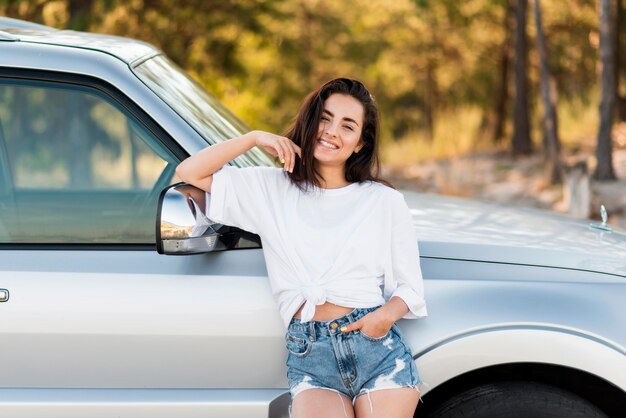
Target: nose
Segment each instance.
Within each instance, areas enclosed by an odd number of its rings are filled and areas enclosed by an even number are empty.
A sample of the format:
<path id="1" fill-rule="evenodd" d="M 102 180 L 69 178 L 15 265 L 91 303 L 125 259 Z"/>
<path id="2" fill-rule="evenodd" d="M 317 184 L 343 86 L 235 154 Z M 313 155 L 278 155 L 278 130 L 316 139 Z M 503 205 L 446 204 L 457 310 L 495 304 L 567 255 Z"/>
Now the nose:
<path id="1" fill-rule="evenodd" d="M 336 135 L 336 133 L 337 127 L 335 123 L 328 123 L 326 126 L 326 133 L 331 136 L 335 137 Z"/>

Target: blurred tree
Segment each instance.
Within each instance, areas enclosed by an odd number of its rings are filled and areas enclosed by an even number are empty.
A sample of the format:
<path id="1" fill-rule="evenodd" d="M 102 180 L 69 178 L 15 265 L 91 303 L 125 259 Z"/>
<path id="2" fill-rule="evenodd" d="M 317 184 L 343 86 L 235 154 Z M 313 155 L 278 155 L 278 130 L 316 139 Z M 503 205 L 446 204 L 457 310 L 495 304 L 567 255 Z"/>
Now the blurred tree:
<path id="1" fill-rule="evenodd" d="M 541 8 L 540 0 L 530 0 L 534 13 L 536 28 L 536 36 L 539 55 L 540 77 L 541 91 L 543 100 L 544 114 L 543 122 L 544 150 L 545 155 L 549 168 L 549 175 L 551 183 L 556 184 L 561 182 L 560 143 L 558 136 L 558 127 L 556 109 L 556 93 L 553 88 L 554 84 L 551 78 L 548 66 L 548 55 L 546 42 L 543 28 Z"/>
<path id="2" fill-rule="evenodd" d="M 516 6 L 515 47 L 515 86 L 514 109 L 514 128 L 512 140 L 512 151 L 513 155 L 526 155 L 532 153 L 532 146 L 530 134 L 530 130 L 528 104 L 528 93 L 529 87 L 527 69 L 527 56 L 528 56 L 526 24 L 527 6 L 527 0 L 518 0 Z"/>
<path id="3" fill-rule="evenodd" d="M 624 63 L 625 59 L 622 53 L 622 40 L 624 28 L 626 28 L 626 23 L 623 22 L 626 18 L 626 14 L 624 10 L 624 0 L 616 0 L 615 35 L 615 45 L 614 49 L 615 59 L 615 64 L 614 68 L 615 72 L 615 82 L 616 102 L 617 110 L 616 115 L 620 121 L 626 121 L 626 92 L 622 93 L 622 81 L 626 84 L 626 66 Z"/>
<path id="4" fill-rule="evenodd" d="M 94 4 L 94 0 L 67 0 L 67 6 L 68 18 L 67 27 L 74 29 L 72 30 L 84 31 L 88 30 L 92 17 L 92 8 Z"/>
<path id="5" fill-rule="evenodd" d="M 527 93 L 540 84 L 539 53 L 525 43 L 538 33 L 524 22 L 527 0 L 352 0 L 349 5 L 331 0 L 184 0 L 0 0 L 0 13 L 57 27 L 128 36 L 149 42 L 161 49 L 236 113 L 256 128 L 280 131 L 289 123 L 305 93 L 332 77 L 347 76 L 362 79 L 375 95 L 382 115 L 383 142 L 399 139 L 415 142 L 430 141 L 429 150 L 444 147 L 455 153 L 459 136 L 478 144 L 482 137 L 512 138 L 511 148 L 516 155 L 532 152 L 530 121 L 539 98 Z M 598 79 L 596 72 L 599 50 L 596 0 L 564 0 L 542 3 L 543 34 L 551 43 L 547 64 L 559 94 L 559 111 L 575 102 L 587 107 L 595 106 Z M 561 121 L 561 135 L 567 139 L 567 111 Z M 616 57 L 615 71 L 626 70 Z M 624 20 L 620 8 L 615 19 Z M 579 136 L 589 137 L 593 133 L 585 132 Z"/>
<path id="6" fill-rule="evenodd" d="M 499 72 L 500 78 L 498 91 L 496 95 L 495 110 L 496 117 L 493 132 L 493 142 L 500 143 L 504 137 L 505 124 L 507 115 L 507 107 L 509 96 L 509 74 L 513 45 L 513 40 L 511 28 L 515 27 L 515 0 L 507 0 L 505 4 L 506 10 L 503 21 L 504 25 L 504 31 L 506 34 L 505 40 L 500 49 Z"/>
<path id="7" fill-rule="evenodd" d="M 612 11 L 612 0 L 600 0 L 600 27 L 601 83 L 600 124 L 597 139 L 596 156 L 597 164 L 593 177 L 598 180 L 612 180 L 616 178 L 613 167 L 612 156 L 612 137 L 611 133 L 613 121 L 615 98 L 615 77 L 614 66 L 615 55 L 613 51 L 614 43 L 613 29 L 614 23 Z"/>
<path id="8" fill-rule="evenodd" d="M 237 76 L 246 73 L 237 56 L 240 38 L 248 33 L 267 34 L 267 30 L 261 21 L 267 13 L 275 13 L 274 5 L 280 0 L 266 1 L 243 0 L 235 2 L 215 0 L 188 0 L 181 2 L 162 0 L 108 0 L 95 2 L 92 10 L 94 18 L 89 30 L 110 33 L 120 33 L 155 44 L 166 52 L 174 61 L 196 75 L 203 74 L 202 81 L 209 82 L 208 72 L 216 79 Z M 211 88 L 224 87 L 216 82 L 212 82 Z"/>

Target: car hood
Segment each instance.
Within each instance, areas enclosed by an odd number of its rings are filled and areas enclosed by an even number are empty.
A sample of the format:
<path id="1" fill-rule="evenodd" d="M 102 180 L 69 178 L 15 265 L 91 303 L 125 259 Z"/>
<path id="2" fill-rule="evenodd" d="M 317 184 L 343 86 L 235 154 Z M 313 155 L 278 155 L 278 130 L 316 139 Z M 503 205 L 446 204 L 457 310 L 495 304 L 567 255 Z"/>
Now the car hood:
<path id="1" fill-rule="evenodd" d="M 420 193 L 402 190 L 412 215 L 421 255 L 427 257 L 444 258 L 543 266 L 600 272 L 626 277 L 626 232 L 614 227 L 612 233 L 591 228 L 590 224 L 600 222 L 578 219 L 542 210 L 515 207 L 471 200 Z"/>

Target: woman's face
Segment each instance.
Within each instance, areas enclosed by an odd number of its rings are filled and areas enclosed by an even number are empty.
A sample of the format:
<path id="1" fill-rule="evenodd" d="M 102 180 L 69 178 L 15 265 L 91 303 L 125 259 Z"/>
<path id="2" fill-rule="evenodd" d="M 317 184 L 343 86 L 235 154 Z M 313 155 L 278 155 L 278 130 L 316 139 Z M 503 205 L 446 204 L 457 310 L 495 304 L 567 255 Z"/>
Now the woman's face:
<path id="1" fill-rule="evenodd" d="M 314 156 L 319 164 L 330 165 L 343 165 L 353 152 L 358 152 L 362 147 L 360 141 L 364 118 L 364 106 L 352 96 L 336 93 L 328 97 L 324 103 L 324 107 L 319 126 L 317 141 L 314 150 Z"/>

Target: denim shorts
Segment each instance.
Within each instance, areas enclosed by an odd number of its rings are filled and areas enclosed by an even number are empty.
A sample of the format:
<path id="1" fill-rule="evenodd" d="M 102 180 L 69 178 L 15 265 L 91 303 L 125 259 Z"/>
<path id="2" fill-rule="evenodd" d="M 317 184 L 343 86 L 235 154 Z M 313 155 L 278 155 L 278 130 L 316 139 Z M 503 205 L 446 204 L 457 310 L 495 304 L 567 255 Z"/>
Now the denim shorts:
<path id="1" fill-rule="evenodd" d="M 387 334 L 378 338 L 370 337 L 359 330 L 343 333 L 340 330 L 343 326 L 356 321 L 379 307 L 358 308 L 342 317 L 329 321 L 312 321 L 303 323 L 297 318 L 292 319 L 285 336 L 286 346 L 288 350 L 287 366 L 288 370 L 287 374 L 292 398 L 308 389 L 320 388 L 332 390 L 346 396 L 354 402 L 358 396 L 377 390 L 407 387 L 418 389 L 420 379 L 410 349 L 406 343 L 398 326 L 395 323 Z"/>

